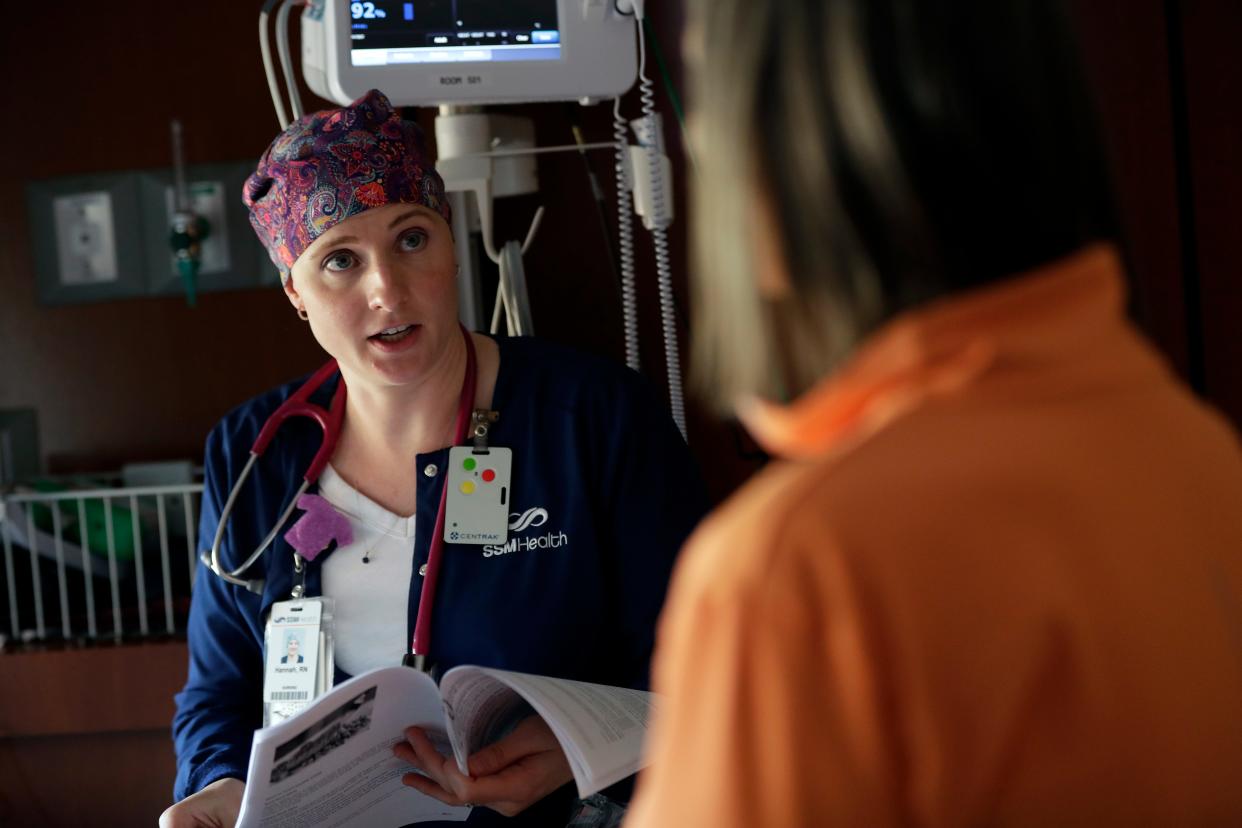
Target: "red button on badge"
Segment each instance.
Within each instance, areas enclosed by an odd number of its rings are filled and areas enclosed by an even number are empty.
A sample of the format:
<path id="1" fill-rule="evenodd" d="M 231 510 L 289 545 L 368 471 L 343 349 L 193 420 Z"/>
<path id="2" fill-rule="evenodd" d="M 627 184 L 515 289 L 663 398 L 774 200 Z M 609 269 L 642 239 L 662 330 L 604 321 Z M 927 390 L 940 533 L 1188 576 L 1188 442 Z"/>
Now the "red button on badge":
<path id="1" fill-rule="evenodd" d="M 493 482 L 496 476 L 494 470 L 488 469 L 482 472 L 482 477 L 483 481 L 488 483 Z"/>

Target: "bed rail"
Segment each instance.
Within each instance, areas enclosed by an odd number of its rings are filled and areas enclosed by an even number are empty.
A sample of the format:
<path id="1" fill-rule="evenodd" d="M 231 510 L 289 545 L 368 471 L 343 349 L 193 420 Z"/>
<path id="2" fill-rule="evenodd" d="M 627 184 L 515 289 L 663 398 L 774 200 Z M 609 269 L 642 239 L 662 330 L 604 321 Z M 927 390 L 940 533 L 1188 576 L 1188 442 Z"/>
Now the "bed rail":
<path id="1" fill-rule="evenodd" d="M 123 640 L 181 635 L 197 562 L 197 511 L 201 503 L 201 483 L 42 493 L 0 494 L 0 536 L 3 547 L 5 589 L 0 594 L 7 606 L 7 634 L 1 636 L 22 643 L 102 639 Z"/>

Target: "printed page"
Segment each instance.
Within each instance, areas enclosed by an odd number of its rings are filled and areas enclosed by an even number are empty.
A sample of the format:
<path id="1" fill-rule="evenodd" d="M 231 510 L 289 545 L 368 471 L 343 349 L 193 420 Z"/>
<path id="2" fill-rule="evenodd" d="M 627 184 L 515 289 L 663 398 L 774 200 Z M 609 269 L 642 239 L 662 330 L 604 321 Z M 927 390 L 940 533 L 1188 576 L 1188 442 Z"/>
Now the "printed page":
<path id="1" fill-rule="evenodd" d="M 531 712 L 530 707 L 516 691 L 490 675 L 484 668 L 462 666 L 451 670 L 442 678 L 441 691 L 444 696 L 443 706 L 448 720 L 448 730 L 455 758 L 462 773 L 468 775 L 467 759 L 470 755 L 498 739 L 523 717 Z"/>
<path id="2" fill-rule="evenodd" d="M 488 742 L 475 740 L 486 738 L 488 728 L 510 716 L 514 703 L 511 696 L 488 685 L 485 677 L 508 687 L 526 700 L 549 725 L 566 753 L 580 796 L 585 797 L 636 772 L 643 764 L 642 748 L 654 696 L 650 693 L 629 689 L 525 674 L 488 668 L 462 666 L 452 669 L 443 677 L 440 688 L 447 707 L 453 711 L 454 727 L 460 729 L 458 743 L 467 755 Z M 482 717 L 492 725 L 467 728 L 467 712 L 483 711 Z M 460 764 L 463 756 L 456 750 Z"/>
<path id="3" fill-rule="evenodd" d="M 237 828 L 295 828 L 311 825 L 333 828 L 391 828 L 432 820 L 463 821 L 471 809 L 451 807 L 401 784 L 401 776 L 411 768 L 392 755 L 392 746 L 403 739 L 404 728 L 413 725 L 426 728 L 443 753 L 450 753 L 443 707 L 434 681 L 424 673 L 404 666 L 375 670 L 342 683 L 293 718 L 255 732 L 246 788 Z"/>

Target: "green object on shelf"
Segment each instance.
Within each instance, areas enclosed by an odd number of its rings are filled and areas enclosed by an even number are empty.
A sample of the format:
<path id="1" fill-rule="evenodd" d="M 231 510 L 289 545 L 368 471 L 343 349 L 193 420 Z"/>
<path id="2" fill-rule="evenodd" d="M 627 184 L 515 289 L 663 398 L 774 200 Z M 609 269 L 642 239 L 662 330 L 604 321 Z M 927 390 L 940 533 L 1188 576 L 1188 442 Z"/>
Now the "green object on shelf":
<path id="1" fill-rule="evenodd" d="M 106 560 L 108 553 L 107 515 L 111 513 L 116 558 L 118 562 L 133 561 L 135 544 L 132 510 L 114 504 L 107 506 L 99 499 L 87 499 L 84 504 L 87 546 L 94 555 Z M 58 504 L 37 502 L 29 505 L 36 528 L 53 536 L 55 525 L 52 511 L 53 504 L 57 507 L 61 519 L 62 537 L 66 542 L 81 546 L 80 513 L 77 500 L 69 500 Z M 69 487 L 53 481 L 39 480 L 32 485 L 36 491 L 50 493 L 71 492 Z"/>

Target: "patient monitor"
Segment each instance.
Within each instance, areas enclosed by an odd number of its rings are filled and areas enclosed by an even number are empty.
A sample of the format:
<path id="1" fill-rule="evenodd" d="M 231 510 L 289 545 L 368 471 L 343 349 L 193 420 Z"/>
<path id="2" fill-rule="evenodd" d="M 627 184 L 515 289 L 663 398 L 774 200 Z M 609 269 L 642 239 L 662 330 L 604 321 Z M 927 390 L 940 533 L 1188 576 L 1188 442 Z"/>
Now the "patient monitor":
<path id="1" fill-rule="evenodd" d="M 443 104 L 499 104 L 544 101 L 593 100 L 616 97 L 631 88 L 637 74 L 634 17 L 619 13 L 613 0 L 315 0 L 302 14 L 303 72 L 310 87 L 321 96 L 345 105 L 372 88 L 381 88 L 396 106 L 423 106 Z"/>

